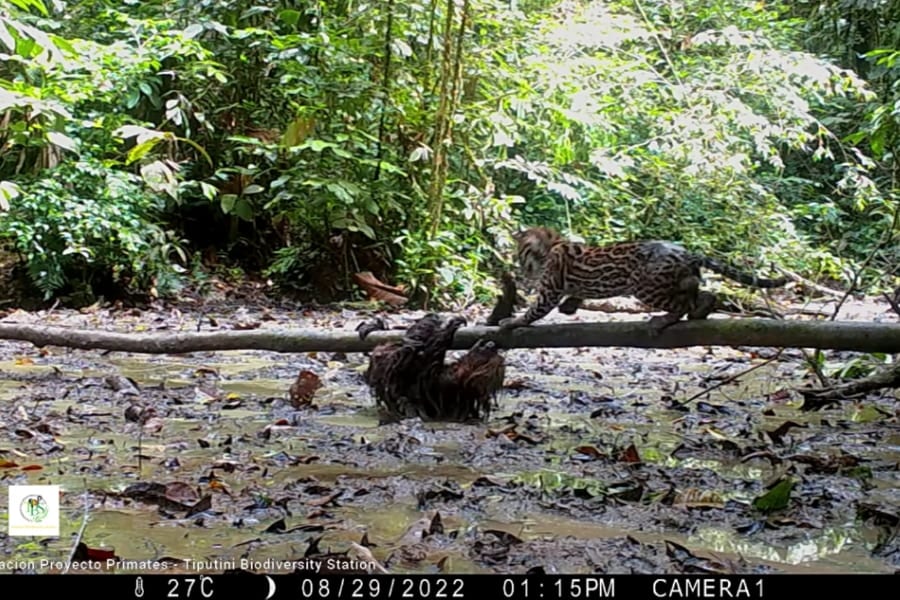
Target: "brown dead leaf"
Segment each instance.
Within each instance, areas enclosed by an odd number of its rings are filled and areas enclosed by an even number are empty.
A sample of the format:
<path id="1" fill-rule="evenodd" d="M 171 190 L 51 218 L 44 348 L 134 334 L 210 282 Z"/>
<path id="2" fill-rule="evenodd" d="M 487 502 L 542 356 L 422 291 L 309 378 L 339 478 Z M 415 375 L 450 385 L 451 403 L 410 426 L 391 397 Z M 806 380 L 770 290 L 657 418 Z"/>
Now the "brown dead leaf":
<path id="1" fill-rule="evenodd" d="M 214 490 L 220 491 L 225 494 L 230 496 L 231 492 L 226 484 L 220 480 L 216 479 L 209 482 L 209 489 Z"/>
<path id="2" fill-rule="evenodd" d="M 21 467 L 22 472 L 23 471 L 33 471 L 42 470 L 43 468 L 42 466 L 33 464 L 32 465 L 28 465 Z"/>
<path id="3" fill-rule="evenodd" d="M 222 469 L 227 473 L 231 473 L 235 471 L 239 463 L 229 460 L 222 460 L 216 461 L 212 466 L 213 469 Z"/>
<path id="4" fill-rule="evenodd" d="M 492 535 L 496 537 L 499 542 L 507 546 L 522 544 L 523 540 L 513 534 L 503 530 L 495 529 L 488 529 L 484 531 L 484 535 Z"/>
<path id="5" fill-rule="evenodd" d="M 338 491 L 323 497 L 308 501 L 307 503 L 309 506 L 320 507 L 324 507 L 334 502 L 338 497 L 342 495 L 343 490 L 338 490 Z"/>
<path id="6" fill-rule="evenodd" d="M 501 435 L 508 435 L 513 432 L 514 432 L 516 428 L 516 424 L 512 423 L 505 426 L 499 429 L 488 428 L 485 434 L 486 438 L 493 438 L 497 437 Z"/>
<path id="7" fill-rule="evenodd" d="M 272 533 L 281 534 L 285 532 L 286 528 L 286 523 L 284 517 L 274 522 L 268 527 L 263 531 L 266 533 Z"/>
<path id="8" fill-rule="evenodd" d="M 439 535 L 444 533 L 444 528 L 441 516 L 439 512 L 435 512 L 435 514 L 431 521 L 428 532 L 429 535 Z"/>
<path id="9" fill-rule="evenodd" d="M 257 329 L 261 327 L 261 321 L 249 321 L 247 322 L 241 322 L 235 323 L 232 327 L 232 329 L 237 330 L 252 330 Z"/>
<path id="10" fill-rule="evenodd" d="M 428 531 L 431 526 L 431 520 L 427 518 L 421 518 L 414 522 L 397 542 L 398 545 L 403 546 L 411 545 L 419 543 L 425 538 Z"/>
<path id="11" fill-rule="evenodd" d="M 583 445 L 576 448 L 575 449 L 576 452 L 594 459 L 598 459 L 605 458 L 606 454 L 601 451 L 594 446 L 590 445 Z"/>
<path id="12" fill-rule="evenodd" d="M 206 495 L 187 511 L 184 518 L 188 518 L 192 516 L 206 511 L 212 508 L 212 495 Z"/>
<path id="13" fill-rule="evenodd" d="M 202 366 L 195 369 L 194 373 L 194 377 L 199 377 L 204 375 L 208 375 L 219 376 L 219 370 L 214 367 Z"/>
<path id="14" fill-rule="evenodd" d="M 717 491 L 711 490 L 700 490 L 696 488 L 688 488 L 676 494 L 673 504 L 677 506 L 682 506 L 690 508 L 724 508 L 725 504 L 725 499 Z"/>
<path id="15" fill-rule="evenodd" d="M 12 461 L 2 460 L 0 460 L 0 469 L 16 468 L 20 465 Z"/>
<path id="16" fill-rule="evenodd" d="M 299 408 L 309 405 L 317 390 L 322 387 L 321 379 L 313 372 L 309 370 L 302 370 L 298 375 L 295 381 L 291 386 L 289 391 L 289 395 L 292 406 Z"/>
<path id="17" fill-rule="evenodd" d="M 357 560 L 371 565 L 371 571 L 372 571 L 382 574 L 389 574 L 389 571 L 377 560 L 369 549 L 365 545 L 352 542 L 350 542 L 350 552 Z"/>
<path id="18" fill-rule="evenodd" d="M 72 557 L 73 561 L 82 562 L 93 561 L 104 562 L 110 559 L 114 560 L 118 558 L 113 550 L 88 547 L 85 543 L 80 542 L 76 547 Z"/>
<path id="19" fill-rule="evenodd" d="M 511 441 L 517 442 L 522 441 L 532 445 L 536 445 L 540 444 L 543 440 L 539 438 L 526 434 L 513 431 L 506 434 L 507 438 Z"/>
<path id="20" fill-rule="evenodd" d="M 194 504 L 198 500 L 199 496 L 195 489 L 190 485 L 183 482 L 176 481 L 166 484 L 165 489 L 165 497 L 169 500 L 187 506 Z"/>
<path id="21" fill-rule="evenodd" d="M 791 392 L 787 389 L 783 388 L 767 396 L 767 400 L 771 402 L 783 402 L 791 398 Z"/>
<path id="22" fill-rule="evenodd" d="M 765 431 L 765 432 L 775 445 L 781 445 L 784 437 L 792 428 L 805 428 L 806 426 L 796 422 L 788 420 L 784 422 L 778 427 L 771 431 Z"/>
<path id="23" fill-rule="evenodd" d="M 522 378 L 512 380 L 504 384 L 503 388 L 510 390 L 520 390 L 529 388 L 530 384 L 524 379 L 520 379 Z"/>
<path id="24" fill-rule="evenodd" d="M 634 444 L 632 444 L 620 452 L 617 458 L 621 462 L 623 462 L 631 464 L 640 463 L 641 459 L 637 450 Z"/>
<path id="25" fill-rule="evenodd" d="M 132 404 L 126 408 L 124 414 L 126 421 L 138 423 L 144 423 L 157 413 L 155 411 L 152 407 L 146 408 L 136 404 Z"/>
<path id="26" fill-rule="evenodd" d="M 354 278 L 357 283 L 367 294 L 370 300 L 374 300 L 384 302 L 393 307 L 398 307 L 406 304 L 409 300 L 404 296 L 405 292 L 403 288 L 389 285 L 380 281 L 369 271 L 354 274 Z"/>
<path id="27" fill-rule="evenodd" d="M 162 419 L 158 417 L 152 417 L 145 422 L 143 426 L 143 431 L 150 433 L 157 433 L 163 429 L 164 423 Z"/>

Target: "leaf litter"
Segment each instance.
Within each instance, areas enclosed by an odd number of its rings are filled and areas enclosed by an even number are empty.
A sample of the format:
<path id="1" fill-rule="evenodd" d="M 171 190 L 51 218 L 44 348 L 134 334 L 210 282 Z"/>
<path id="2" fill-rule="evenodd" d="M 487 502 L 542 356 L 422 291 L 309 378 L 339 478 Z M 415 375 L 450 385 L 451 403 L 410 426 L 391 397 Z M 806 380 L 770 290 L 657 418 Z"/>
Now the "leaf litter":
<path id="1" fill-rule="evenodd" d="M 789 351 L 744 377 L 729 378 L 769 358 L 737 349 L 541 349 L 508 351 L 506 385 L 499 409 L 484 424 L 426 424 L 414 419 L 383 425 L 362 380 L 367 358 L 364 354 L 314 353 L 291 355 L 245 351 L 166 356 L 37 349 L 18 343 L 0 342 L 3 384 L 0 408 L 0 475 L 6 483 L 57 483 L 63 487 L 62 536 L 34 547 L 15 538 L 0 539 L 0 551 L 13 558 L 66 560 L 82 517 L 83 495 L 87 492 L 90 520 L 75 556 L 163 560 L 177 568 L 194 561 L 323 559 L 364 560 L 377 572 L 516 572 L 697 573 L 845 571 L 889 572 L 900 566 L 898 535 L 900 440 L 894 397 L 875 397 L 811 412 L 798 408 L 804 365 Z M 219 329 L 313 327 L 353 330 L 363 321 L 389 316 L 371 311 L 296 311 L 269 305 L 232 312 L 224 305 L 200 325 Z M 94 312 L 90 315 L 56 310 L 46 318 L 54 324 L 140 330 L 195 328 L 188 308 Z M 408 325 L 418 314 L 393 313 L 392 326 Z"/>

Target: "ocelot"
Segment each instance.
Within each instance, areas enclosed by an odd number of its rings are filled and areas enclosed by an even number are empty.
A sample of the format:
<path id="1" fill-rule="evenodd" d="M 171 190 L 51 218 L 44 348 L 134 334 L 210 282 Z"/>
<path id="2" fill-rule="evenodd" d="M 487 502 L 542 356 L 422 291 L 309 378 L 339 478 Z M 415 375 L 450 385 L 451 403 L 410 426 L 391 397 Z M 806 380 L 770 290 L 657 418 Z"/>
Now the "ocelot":
<path id="1" fill-rule="evenodd" d="M 705 267 L 742 284 L 759 288 L 781 287 L 788 282 L 787 278 L 769 279 L 757 277 L 706 256 L 690 252 L 676 243 L 664 241 L 619 242 L 600 246 L 594 246 L 568 241 L 552 228 L 534 227 L 515 234 L 520 277 L 537 289 L 537 298 L 521 317 L 504 319 L 499 323 L 502 330 L 527 326 L 544 317 L 557 307 L 560 313 L 571 315 L 575 313 L 585 299 L 599 299 L 632 295 L 653 311 L 666 311 L 664 315 L 654 316 L 649 321 L 651 332 L 657 334 L 686 315 L 690 319 L 706 319 L 716 306 L 717 298 L 713 293 L 701 290 L 701 268 Z"/>

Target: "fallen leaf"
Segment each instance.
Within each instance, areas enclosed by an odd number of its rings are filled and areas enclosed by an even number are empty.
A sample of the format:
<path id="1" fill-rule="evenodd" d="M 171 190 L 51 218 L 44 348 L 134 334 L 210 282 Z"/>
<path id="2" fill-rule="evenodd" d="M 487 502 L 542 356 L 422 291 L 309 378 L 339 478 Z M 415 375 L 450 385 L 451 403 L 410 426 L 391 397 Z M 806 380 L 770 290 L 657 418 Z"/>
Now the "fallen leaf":
<path id="1" fill-rule="evenodd" d="M 206 495 L 186 512 L 183 518 L 188 518 L 199 513 L 201 513 L 211 509 L 212 505 L 212 495 Z"/>
<path id="2" fill-rule="evenodd" d="M 585 445 L 575 448 L 576 452 L 589 457 L 596 459 L 605 458 L 606 454 L 601 451 L 594 446 L 588 445 Z"/>
<path id="3" fill-rule="evenodd" d="M 487 529 L 483 533 L 493 535 L 503 544 L 507 546 L 517 545 L 523 543 L 522 539 L 506 531 L 495 529 Z"/>
<path id="4" fill-rule="evenodd" d="M 790 390 L 784 388 L 766 396 L 767 400 L 771 402 L 782 402 L 790 399 L 791 395 Z"/>
<path id="5" fill-rule="evenodd" d="M 187 506 L 194 504 L 198 500 L 199 496 L 195 489 L 190 485 L 183 482 L 175 481 L 165 485 L 165 497 L 169 500 Z"/>
<path id="6" fill-rule="evenodd" d="M 526 380 L 522 379 L 514 379 L 504 384 L 504 389 L 515 390 L 520 390 L 529 388 L 530 384 Z"/>
<path id="7" fill-rule="evenodd" d="M 791 491 L 794 485 L 793 479 L 789 478 L 783 478 L 776 483 L 769 491 L 753 500 L 753 507 L 765 513 L 781 510 L 787 507 L 789 503 Z"/>
<path id="8" fill-rule="evenodd" d="M 400 287 L 391 286 L 380 281 L 369 271 L 355 273 L 354 278 L 357 283 L 367 294 L 369 299 L 384 302 L 393 307 L 398 307 L 407 303 L 409 299 L 402 295 L 406 292 Z"/>
<path id="9" fill-rule="evenodd" d="M 284 533 L 286 528 L 286 524 L 284 518 L 281 518 L 273 523 L 265 529 L 265 533 Z"/>
<path id="10" fill-rule="evenodd" d="M 339 490 L 327 496 L 313 500 L 308 501 L 307 504 L 311 506 L 322 507 L 326 506 L 331 503 L 335 501 L 338 497 L 342 495 L 343 490 Z"/>
<path id="11" fill-rule="evenodd" d="M 144 423 L 143 427 L 144 431 L 151 433 L 156 433 L 162 430 L 164 424 L 163 420 L 157 417 L 154 417 L 149 419 Z"/>
<path id="12" fill-rule="evenodd" d="M 786 421 L 774 430 L 765 432 L 775 445 L 781 445 L 784 437 L 792 428 L 805 428 L 806 426 L 793 421 Z"/>
<path id="13" fill-rule="evenodd" d="M 209 375 L 218 376 L 220 371 L 217 368 L 205 366 L 201 366 L 194 370 L 194 377 L 198 377 L 204 375 Z"/>
<path id="14" fill-rule="evenodd" d="M 694 488 L 689 488 L 678 493 L 675 498 L 673 504 L 690 508 L 723 508 L 725 505 L 725 499 L 718 492 L 711 490 L 704 491 Z"/>
<path id="15" fill-rule="evenodd" d="M 353 542 L 350 542 L 350 550 L 358 561 L 365 563 L 370 565 L 370 570 L 383 574 L 389 574 L 389 571 L 377 560 L 369 549 L 363 544 L 357 544 Z"/>
<path id="16" fill-rule="evenodd" d="M 290 388 L 289 395 L 292 406 L 299 408 L 309 404 L 314 396 L 317 390 L 322 387 L 321 379 L 314 372 L 307 370 L 303 370 L 298 374 L 297 378 Z"/>
<path id="17" fill-rule="evenodd" d="M 619 453 L 618 458 L 619 461 L 631 464 L 640 463 L 641 459 L 637 450 L 633 443 Z"/>
<path id="18" fill-rule="evenodd" d="M 73 561 L 81 562 L 92 561 L 105 562 L 106 560 L 118 558 L 113 550 L 88 547 L 84 542 L 79 542 L 72 556 Z"/>

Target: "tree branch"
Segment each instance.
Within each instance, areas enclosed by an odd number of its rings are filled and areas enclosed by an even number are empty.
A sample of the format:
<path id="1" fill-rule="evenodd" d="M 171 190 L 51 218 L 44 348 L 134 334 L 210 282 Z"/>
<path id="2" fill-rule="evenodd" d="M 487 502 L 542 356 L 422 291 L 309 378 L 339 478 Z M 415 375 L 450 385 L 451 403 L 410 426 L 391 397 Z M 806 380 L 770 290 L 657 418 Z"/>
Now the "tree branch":
<path id="1" fill-rule="evenodd" d="M 451 348 L 468 349 L 480 338 L 491 339 L 503 348 L 606 347 L 674 348 L 696 346 L 718 346 L 815 348 L 865 352 L 900 353 L 900 324 L 839 321 L 788 321 L 768 319 L 712 319 L 703 321 L 684 321 L 668 328 L 656 337 L 652 335 L 645 322 L 575 322 L 538 325 L 507 331 L 481 326 L 463 328 L 457 332 Z M 403 331 L 374 331 L 363 341 L 355 331 L 310 329 L 203 332 L 199 333 L 134 333 L 75 329 L 63 327 L 0 323 L 0 339 L 24 341 L 39 347 L 52 346 L 152 354 L 169 354 L 246 349 L 288 353 L 317 351 L 328 352 L 365 352 L 382 343 L 401 340 Z"/>

